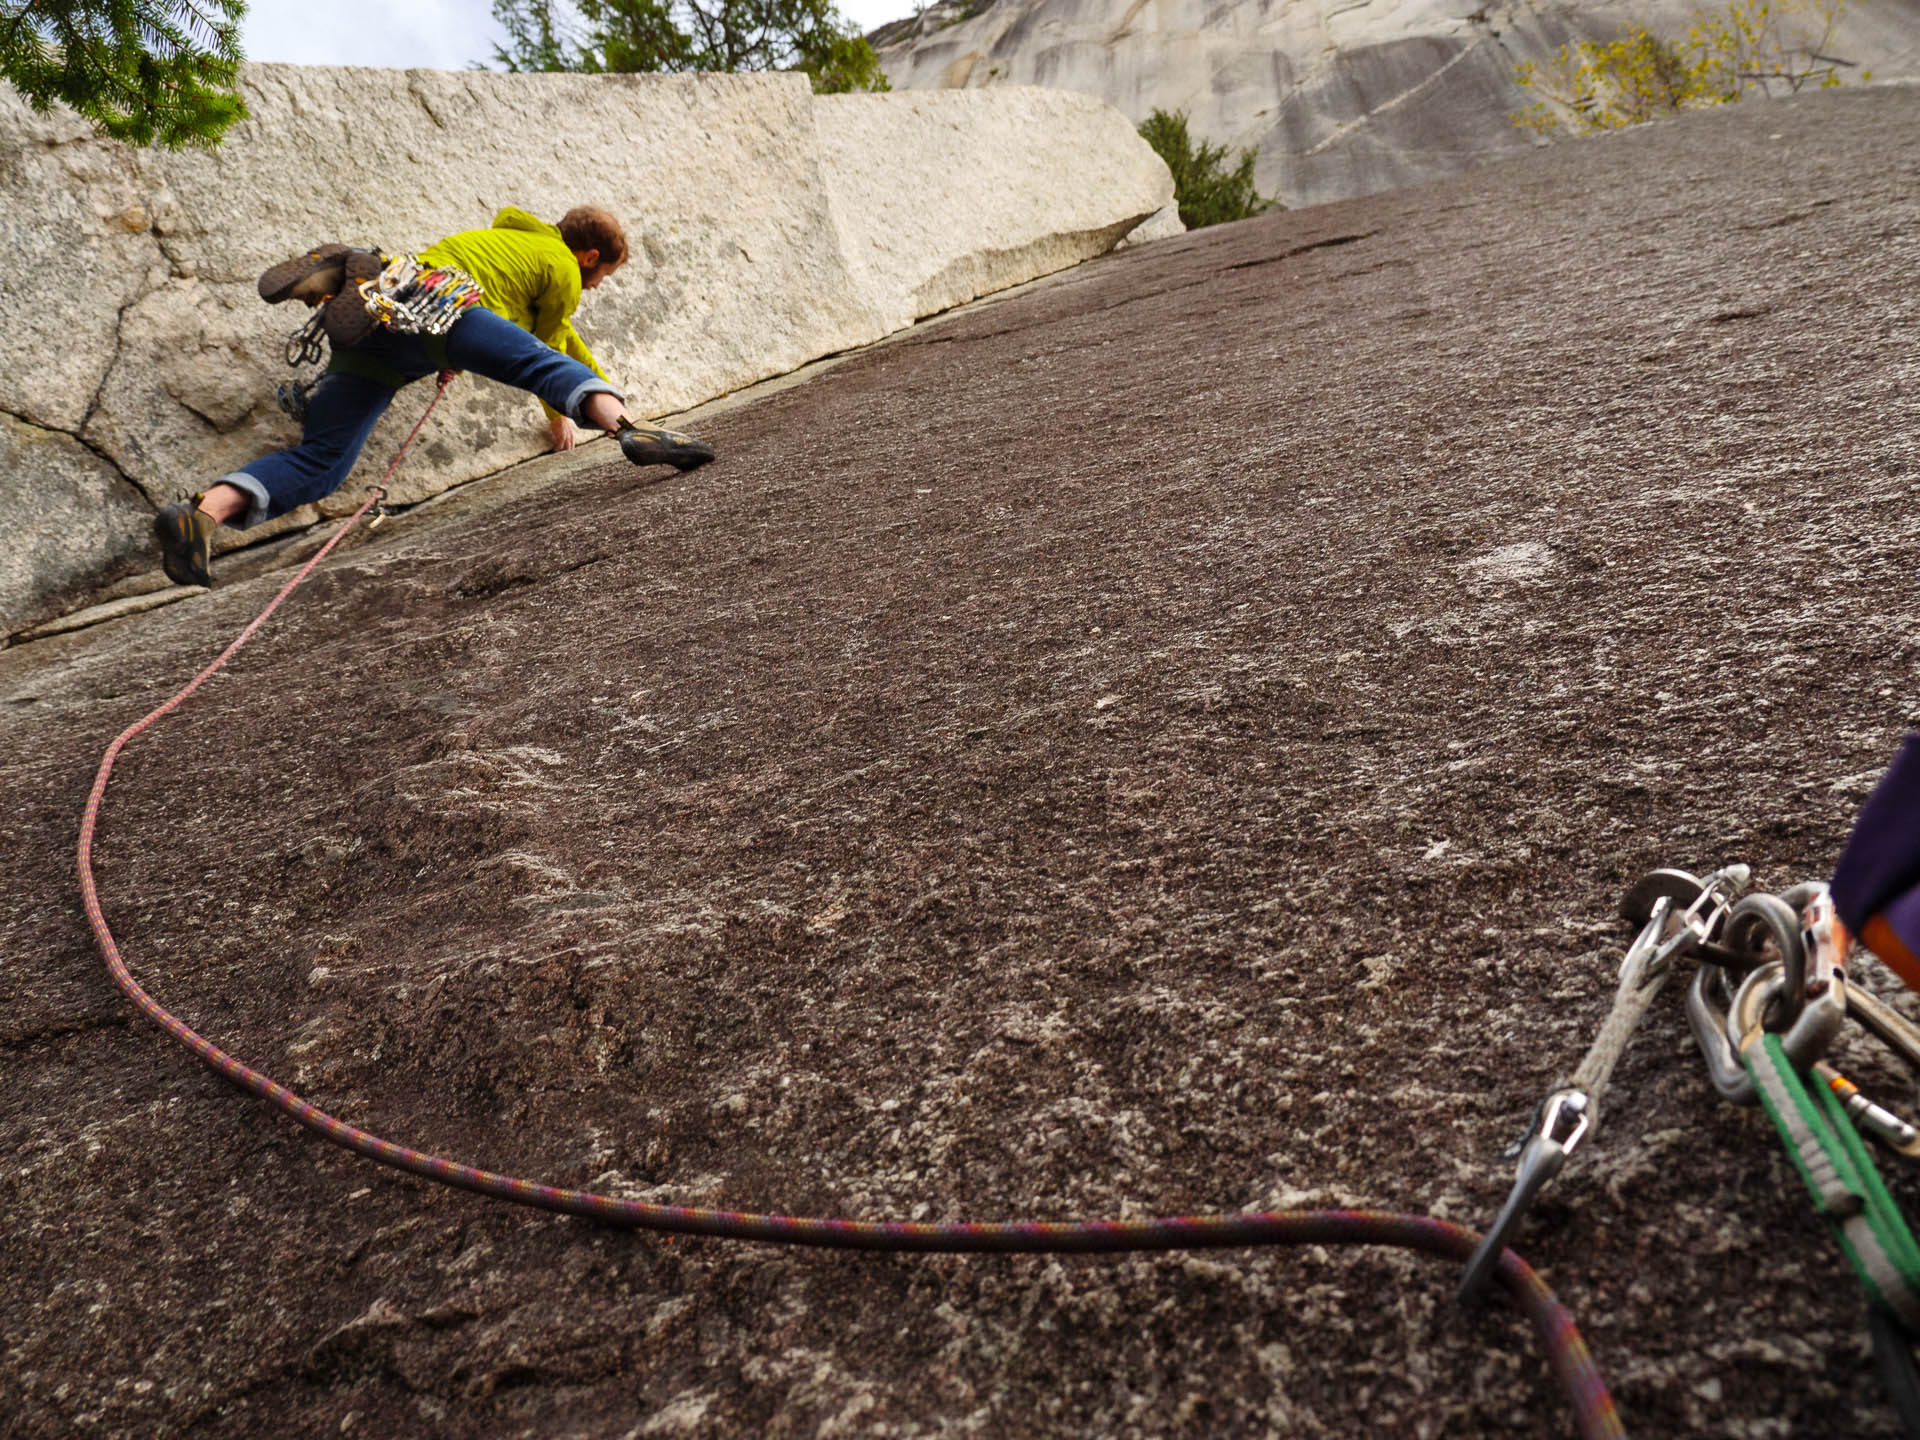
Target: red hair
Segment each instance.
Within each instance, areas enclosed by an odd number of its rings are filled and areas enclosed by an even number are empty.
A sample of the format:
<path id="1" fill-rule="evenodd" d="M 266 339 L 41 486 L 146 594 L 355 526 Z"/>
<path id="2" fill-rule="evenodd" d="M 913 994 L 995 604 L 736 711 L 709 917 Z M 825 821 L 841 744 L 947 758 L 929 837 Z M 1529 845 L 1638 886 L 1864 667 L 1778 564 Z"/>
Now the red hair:
<path id="1" fill-rule="evenodd" d="M 597 250 L 599 254 L 598 267 L 605 267 L 623 262 L 628 256 L 628 245 L 622 226 L 610 213 L 597 207 L 579 206 L 568 211 L 557 224 L 568 249 L 578 252 Z"/>

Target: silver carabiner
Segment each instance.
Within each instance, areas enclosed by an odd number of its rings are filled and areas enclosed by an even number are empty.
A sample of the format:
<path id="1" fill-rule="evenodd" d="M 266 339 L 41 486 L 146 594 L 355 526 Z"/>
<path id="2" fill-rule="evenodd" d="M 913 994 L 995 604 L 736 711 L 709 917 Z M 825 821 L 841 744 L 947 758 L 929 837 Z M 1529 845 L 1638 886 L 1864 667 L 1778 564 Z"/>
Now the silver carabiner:
<path id="1" fill-rule="evenodd" d="M 1813 1066 L 1814 1073 L 1841 1102 L 1844 1109 L 1857 1129 L 1877 1140 L 1902 1159 L 1910 1163 L 1920 1163 L 1920 1131 L 1899 1116 L 1871 1101 L 1849 1080 L 1824 1060 Z"/>
<path id="2" fill-rule="evenodd" d="M 1542 1105 L 1540 1123 L 1522 1151 L 1515 1184 L 1494 1223 L 1485 1234 L 1471 1258 L 1455 1297 L 1458 1303 L 1467 1307 L 1476 1301 L 1487 1286 L 1511 1235 L 1541 1190 L 1558 1174 L 1567 1159 L 1591 1126 L 1589 1096 L 1574 1088 L 1553 1092 Z"/>
<path id="3" fill-rule="evenodd" d="M 1831 965 L 1824 967 L 1821 977 L 1808 976 L 1808 957 L 1801 930 L 1801 917 L 1795 907 L 1779 896 L 1762 892 L 1746 896 L 1729 911 L 1721 942 L 1732 950 L 1758 954 L 1761 944 L 1770 939 L 1778 951 L 1785 978 L 1772 1028 L 1787 1030 L 1797 1022 L 1813 988 L 1810 979 L 1826 979 L 1835 973 Z M 1804 1070 L 1807 1062 L 1796 1061 L 1796 1068 Z"/>
<path id="4" fill-rule="evenodd" d="M 1837 970 L 1833 971 L 1827 984 L 1815 995 L 1806 998 L 1797 1017 L 1781 1037 L 1783 1052 L 1797 1071 L 1805 1072 L 1826 1054 L 1844 1023 L 1847 1015 L 1847 985 Z M 1727 1038 L 1740 1053 L 1763 1037 L 1768 1009 L 1777 1001 L 1784 1000 L 1791 983 L 1790 973 L 1784 963 L 1772 960 L 1749 974 L 1736 993 L 1727 1018 Z"/>
<path id="5" fill-rule="evenodd" d="M 1710 990 L 1718 986 L 1724 995 L 1725 973 L 1719 966 L 1703 965 L 1695 973 L 1686 997 L 1686 1010 L 1689 1026 L 1708 1069 L 1715 1090 L 1727 1101 L 1742 1106 L 1752 1106 L 1759 1103 L 1757 1092 L 1730 1039 L 1727 1011 L 1715 1006 Z"/>
<path id="6" fill-rule="evenodd" d="M 1662 975 L 1675 956 L 1711 940 L 1750 881 L 1750 867 L 1734 863 L 1714 871 L 1703 880 L 1676 869 L 1663 869 L 1650 872 L 1627 893 L 1620 906 L 1623 917 L 1641 923 L 1641 929 L 1621 965 L 1622 979 L 1639 963 L 1642 985 Z M 1674 907 L 1684 905 L 1672 934 L 1666 934 L 1674 917 Z"/>
<path id="7" fill-rule="evenodd" d="M 1655 899 L 1649 916 L 1624 956 L 1619 971 L 1619 979 L 1624 980 L 1640 966 L 1639 983 L 1643 985 L 1654 979 L 1666 956 L 1658 953 L 1650 961 L 1646 957 L 1660 946 L 1666 931 L 1673 903 L 1671 896 L 1661 895 Z"/>

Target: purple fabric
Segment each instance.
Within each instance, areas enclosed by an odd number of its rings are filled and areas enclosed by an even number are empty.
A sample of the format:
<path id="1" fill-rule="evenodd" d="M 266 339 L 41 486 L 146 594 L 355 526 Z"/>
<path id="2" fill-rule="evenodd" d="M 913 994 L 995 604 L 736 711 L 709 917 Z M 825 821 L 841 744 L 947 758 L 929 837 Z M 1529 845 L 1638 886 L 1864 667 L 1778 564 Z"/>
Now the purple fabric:
<path id="1" fill-rule="evenodd" d="M 1884 905 L 1883 911 L 1891 928 L 1911 953 L 1920 957 L 1920 886 L 1915 886 Z"/>
<path id="2" fill-rule="evenodd" d="M 1892 929 L 1918 954 L 1920 950 L 1920 856 L 1920 733 L 1908 734 L 1896 757 L 1861 809 L 1831 881 L 1832 899 L 1844 923 L 1857 936 L 1872 915 L 1886 910 Z"/>

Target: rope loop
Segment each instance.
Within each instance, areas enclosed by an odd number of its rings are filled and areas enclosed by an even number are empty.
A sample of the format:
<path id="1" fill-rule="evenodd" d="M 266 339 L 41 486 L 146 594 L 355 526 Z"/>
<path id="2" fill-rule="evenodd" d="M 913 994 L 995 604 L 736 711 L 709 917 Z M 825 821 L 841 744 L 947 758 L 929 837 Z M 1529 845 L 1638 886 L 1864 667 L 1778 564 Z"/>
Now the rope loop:
<path id="1" fill-rule="evenodd" d="M 482 1169 L 398 1144 L 335 1117 L 214 1045 L 158 1003 L 134 978 L 104 917 L 92 865 L 93 843 L 113 765 L 126 744 L 180 706 L 232 658 L 385 494 L 388 481 L 454 376 L 443 371 L 439 389 L 367 499 L 219 655 L 169 699 L 115 737 L 100 762 L 81 820 L 76 858 L 83 905 L 96 943 L 117 985 L 148 1018 L 224 1078 L 334 1143 L 383 1164 L 448 1186 L 527 1206 L 656 1233 L 693 1235 L 812 1247 L 922 1253 L 1113 1253 L 1270 1245 L 1363 1244 L 1410 1248 L 1465 1263 L 1482 1238 L 1473 1231 L 1429 1216 L 1369 1211 L 1279 1211 L 1121 1220 L 918 1223 L 861 1221 L 728 1211 L 645 1202 L 544 1184 Z M 1620 1440 L 1625 1434 L 1612 1398 L 1570 1314 L 1533 1270 L 1513 1250 L 1501 1250 L 1493 1276 L 1527 1316 L 1572 1406 L 1583 1440 Z"/>

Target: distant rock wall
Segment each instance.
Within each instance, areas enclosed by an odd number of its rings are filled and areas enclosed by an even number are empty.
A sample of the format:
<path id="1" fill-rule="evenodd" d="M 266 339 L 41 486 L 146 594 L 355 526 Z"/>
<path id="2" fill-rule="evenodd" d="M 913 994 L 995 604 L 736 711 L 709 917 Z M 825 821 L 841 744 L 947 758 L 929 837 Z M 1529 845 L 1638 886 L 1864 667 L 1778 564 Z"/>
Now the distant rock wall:
<path id="1" fill-rule="evenodd" d="M 576 324 L 637 412 L 665 414 L 884 335 L 921 316 L 1104 252 L 1172 197 L 1168 172 L 1115 109 L 1083 95 L 1032 89 L 981 94 L 817 97 L 800 76 L 537 76 L 259 65 L 243 73 L 251 116 L 217 151 L 157 152 L 99 139 L 70 113 L 38 116 L 0 85 L 0 241 L 6 257 L 0 312 L 0 513 L 12 542 L 0 556 L 0 636 L 64 609 L 85 589 L 151 563 L 148 534 L 154 507 L 298 436 L 272 400 L 288 333 L 307 316 L 299 306 L 265 307 L 253 287 L 264 266 L 323 240 L 416 250 L 444 234 L 485 224 L 509 202 L 553 219 L 576 203 L 599 203 L 625 218 L 634 249 L 629 265 L 585 300 Z M 548 444 L 539 410 L 527 397 L 470 376 L 455 387 L 397 480 L 396 499 L 409 502 L 531 456 Z M 410 392 L 375 434 L 361 468 L 389 454 L 420 409 Z M 357 477 L 324 510 L 339 511 L 359 487 Z M 311 507 L 279 523 L 310 523 Z"/>
<path id="2" fill-rule="evenodd" d="M 1631 20 L 1681 34 L 1709 0 L 1232 0 L 942 0 L 917 16 L 874 32 L 873 41 L 895 90 L 1044 85 L 1096 95 L 1138 122 L 1154 109 L 1187 111 L 1196 137 L 1258 152 L 1255 183 L 1290 206 L 1324 203 L 1436 179 L 1527 149 L 1532 143 L 1507 117 L 1532 99 L 1512 78 L 1516 62 L 1546 59 L 1571 39 L 1610 38 Z M 1920 75 L 1920 4 L 1913 0 L 1847 0 L 1829 51 L 1882 78 Z"/>
<path id="3" fill-rule="evenodd" d="M 1172 201 L 1171 177 L 1157 190 L 1129 122 L 1109 105 L 1070 111 L 1051 108 L 1066 92 L 1026 88 L 1018 105 L 999 105 L 1000 93 L 965 92 L 831 96 L 817 98 L 822 165 L 843 255 L 859 292 L 874 297 L 885 330 L 1106 252 L 1144 220 L 1137 207 L 1157 194 L 1161 206 Z M 1070 222 L 1032 223 L 1040 216 L 1071 216 Z"/>

